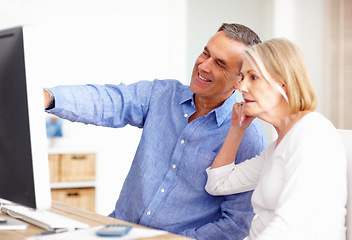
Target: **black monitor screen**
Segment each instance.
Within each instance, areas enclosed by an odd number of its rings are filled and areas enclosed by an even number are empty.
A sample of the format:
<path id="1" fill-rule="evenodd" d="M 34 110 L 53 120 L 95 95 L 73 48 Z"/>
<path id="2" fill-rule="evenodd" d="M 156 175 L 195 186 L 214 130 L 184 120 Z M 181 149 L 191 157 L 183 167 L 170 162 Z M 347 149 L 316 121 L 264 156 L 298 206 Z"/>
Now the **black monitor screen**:
<path id="1" fill-rule="evenodd" d="M 35 187 L 31 138 L 28 104 L 27 86 L 24 53 L 23 35 L 22 26 L 14 28 L 0 31 L 0 198 L 4 199 L 34 208 L 37 207 L 35 192 Z M 47 147 L 46 143 L 42 142 L 42 147 Z M 47 171 L 44 164 L 43 171 Z"/>

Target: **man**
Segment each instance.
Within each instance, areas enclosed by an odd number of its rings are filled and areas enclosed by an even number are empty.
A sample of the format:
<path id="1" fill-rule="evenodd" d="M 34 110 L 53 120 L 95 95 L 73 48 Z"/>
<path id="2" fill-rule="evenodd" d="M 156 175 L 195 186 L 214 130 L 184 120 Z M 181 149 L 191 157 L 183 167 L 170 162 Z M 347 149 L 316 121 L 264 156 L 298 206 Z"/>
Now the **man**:
<path id="1" fill-rule="evenodd" d="M 186 86 L 175 80 L 165 80 L 143 81 L 126 86 L 125 84 L 112 85 L 59 86 L 45 91 L 45 103 L 48 112 L 69 120 L 110 127 L 122 127 L 128 124 L 143 128 L 143 133 L 130 170 L 114 210 L 110 215 L 112 217 L 198 239 L 242 239 L 247 236 L 251 221 L 254 216 L 250 202 L 251 192 L 227 196 L 213 197 L 204 190 L 207 177 L 205 171 L 212 163 L 222 144 L 230 126 L 232 106 L 236 101 L 234 90 L 235 84 L 240 78 L 239 74 L 243 60 L 242 52 L 246 47 L 260 42 L 260 38 L 250 29 L 240 24 L 223 24 L 218 31 L 209 41 L 196 61 L 192 75 L 190 86 Z M 235 162 L 240 162 L 259 154 L 265 147 L 264 134 L 258 123 L 253 123 L 248 129 L 242 141 Z"/>

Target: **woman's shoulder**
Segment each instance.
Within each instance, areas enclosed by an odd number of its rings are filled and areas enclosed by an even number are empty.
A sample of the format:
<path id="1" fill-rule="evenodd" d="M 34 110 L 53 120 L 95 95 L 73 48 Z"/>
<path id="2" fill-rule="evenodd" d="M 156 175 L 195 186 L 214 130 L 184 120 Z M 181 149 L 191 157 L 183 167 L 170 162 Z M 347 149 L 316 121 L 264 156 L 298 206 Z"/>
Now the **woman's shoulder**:
<path id="1" fill-rule="evenodd" d="M 299 144 L 305 143 L 309 145 L 312 143 L 319 144 L 327 144 L 328 142 L 331 144 L 335 142 L 339 142 L 340 140 L 338 133 L 335 127 L 332 122 L 327 119 L 323 114 L 316 112 L 307 113 L 303 118 L 298 121 L 292 129 L 290 136 L 291 141 L 301 143 Z"/>
<path id="2" fill-rule="evenodd" d="M 324 115 L 318 112 L 310 112 L 303 117 L 293 126 L 303 134 L 311 132 L 314 133 L 319 132 L 322 130 L 327 131 L 331 131 L 336 132 L 336 129 L 332 122 L 327 119 Z"/>

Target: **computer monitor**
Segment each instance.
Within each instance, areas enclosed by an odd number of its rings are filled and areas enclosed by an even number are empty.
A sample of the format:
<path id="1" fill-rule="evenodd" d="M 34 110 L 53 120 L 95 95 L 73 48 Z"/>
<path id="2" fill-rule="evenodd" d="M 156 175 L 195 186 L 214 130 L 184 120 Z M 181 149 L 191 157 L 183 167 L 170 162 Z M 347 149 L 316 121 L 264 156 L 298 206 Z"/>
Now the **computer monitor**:
<path id="1" fill-rule="evenodd" d="M 26 73 L 25 54 L 25 43 L 24 39 L 25 32 L 23 27 L 14 27 L 9 29 L 0 30 L 0 203 L 7 201 L 37 209 L 47 209 L 51 207 L 51 199 L 48 156 L 47 150 L 48 146 L 46 137 L 44 105 L 43 100 L 43 90 L 36 80 L 28 77 Z"/>

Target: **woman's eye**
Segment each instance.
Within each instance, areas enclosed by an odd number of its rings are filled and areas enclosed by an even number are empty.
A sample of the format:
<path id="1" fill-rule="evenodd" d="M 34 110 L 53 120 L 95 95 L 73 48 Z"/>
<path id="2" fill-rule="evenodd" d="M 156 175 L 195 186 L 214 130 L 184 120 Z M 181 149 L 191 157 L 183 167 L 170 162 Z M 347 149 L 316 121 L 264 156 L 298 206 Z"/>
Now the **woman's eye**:
<path id="1" fill-rule="evenodd" d="M 257 80 L 258 78 L 259 77 L 253 75 L 251 76 L 252 80 Z"/>
<path id="2" fill-rule="evenodd" d="M 222 63 L 218 62 L 216 62 L 217 65 L 223 68 L 224 66 L 223 67 Z"/>

